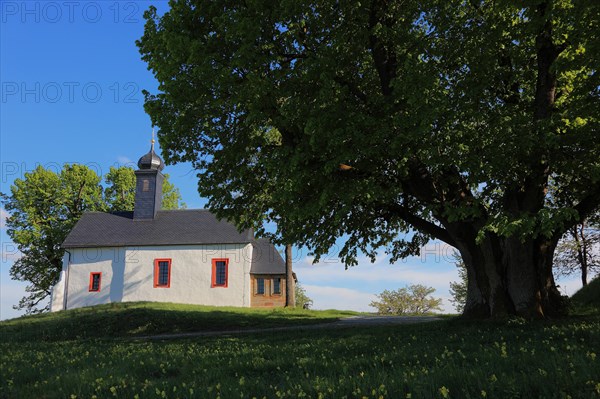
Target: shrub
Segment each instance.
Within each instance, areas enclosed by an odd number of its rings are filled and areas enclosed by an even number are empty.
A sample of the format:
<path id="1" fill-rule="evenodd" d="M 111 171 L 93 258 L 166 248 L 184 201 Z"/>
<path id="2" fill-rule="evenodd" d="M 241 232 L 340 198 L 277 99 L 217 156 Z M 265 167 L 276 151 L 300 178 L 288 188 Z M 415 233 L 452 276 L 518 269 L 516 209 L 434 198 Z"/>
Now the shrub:
<path id="1" fill-rule="evenodd" d="M 434 288 L 425 286 L 420 284 L 412 285 L 393 291 L 385 290 L 380 294 L 377 295 L 379 301 L 372 301 L 369 306 L 376 308 L 379 314 L 391 314 L 395 315 L 418 314 L 425 314 L 435 310 L 441 310 L 442 299 L 429 296 L 436 291 Z"/>

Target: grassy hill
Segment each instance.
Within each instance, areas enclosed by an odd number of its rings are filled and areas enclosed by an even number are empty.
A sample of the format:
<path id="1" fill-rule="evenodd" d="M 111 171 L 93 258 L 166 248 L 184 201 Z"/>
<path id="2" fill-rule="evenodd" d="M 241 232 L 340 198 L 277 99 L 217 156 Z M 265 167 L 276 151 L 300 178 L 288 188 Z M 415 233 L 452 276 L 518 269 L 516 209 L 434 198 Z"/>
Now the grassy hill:
<path id="1" fill-rule="evenodd" d="M 600 275 L 590 282 L 575 293 L 571 298 L 572 303 L 576 306 L 589 308 L 590 307 L 597 309 L 600 309 Z"/>
<path id="2" fill-rule="evenodd" d="M 311 311 L 299 309 L 261 309 L 217 307 L 167 303 L 140 302 L 116 303 L 23 317 L 0 322 L 0 332 L 5 340 L 14 341 L 62 341 L 74 339 L 103 338 L 117 338 L 145 336 L 167 333 L 178 333 L 276 327 L 312 324 L 334 321 L 340 318 L 358 314 L 357 312 L 332 310 L 324 311 Z"/>
<path id="3" fill-rule="evenodd" d="M 595 314 L 554 321 L 526 322 L 517 318 L 506 322 L 447 319 L 423 324 L 312 330 L 268 331 L 253 334 L 192 337 L 162 341 L 133 338 L 151 333 L 277 326 L 331 320 L 348 312 L 231 309 L 162 304 L 137 303 L 104 306 L 16 319 L 0 323 L 0 398 L 348 398 L 600 398 L 600 315 Z"/>

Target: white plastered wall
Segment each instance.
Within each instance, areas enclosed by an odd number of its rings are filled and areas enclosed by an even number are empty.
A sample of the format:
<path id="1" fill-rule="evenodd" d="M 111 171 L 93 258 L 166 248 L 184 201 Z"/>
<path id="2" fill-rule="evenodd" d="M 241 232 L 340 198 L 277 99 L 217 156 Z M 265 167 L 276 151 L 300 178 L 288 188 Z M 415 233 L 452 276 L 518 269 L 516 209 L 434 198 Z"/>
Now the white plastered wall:
<path id="1" fill-rule="evenodd" d="M 63 265 L 57 283 L 52 287 L 51 294 L 51 303 L 50 312 L 59 311 L 64 309 L 64 296 L 68 264 L 69 262 L 69 256 L 66 252 L 63 257 Z"/>
<path id="2" fill-rule="evenodd" d="M 126 252 L 125 248 L 85 248 L 81 249 L 71 249 L 71 260 L 68 270 L 68 277 L 65 285 L 66 307 L 68 309 L 120 301 L 123 297 L 118 293 L 122 292 L 123 282 L 123 274 L 125 262 L 125 256 Z M 101 273 L 100 292 L 89 292 L 90 277 L 90 273 Z"/>
<path id="3" fill-rule="evenodd" d="M 69 267 L 69 276 L 66 283 L 67 309 L 113 302 L 148 301 L 184 303 L 208 305 L 246 307 L 250 306 L 250 280 L 249 275 L 252 256 L 252 244 L 228 244 L 224 245 L 132 247 L 72 249 L 71 263 Z M 170 288 L 154 287 L 154 262 L 156 258 L 171 259 Z M 227 287 L 211 287 L 212 277 L 212 261 L 216 258 L 229 258 Z M 89 292 L 90 273 L 102 273 L 100 292 Z M 63 309 L 54 306 L 54 293 L 52 311 Z M 56 299 L 58 305 L 59 299 L 57 294 Z"/>

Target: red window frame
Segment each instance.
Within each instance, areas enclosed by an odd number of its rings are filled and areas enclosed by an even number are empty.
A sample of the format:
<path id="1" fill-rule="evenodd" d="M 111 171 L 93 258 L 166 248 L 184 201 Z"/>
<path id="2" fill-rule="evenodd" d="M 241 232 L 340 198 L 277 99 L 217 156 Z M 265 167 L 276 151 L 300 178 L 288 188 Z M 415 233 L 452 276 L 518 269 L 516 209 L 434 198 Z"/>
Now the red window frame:
<path id="1" fill-rule="evenodd" d="M 90 273 L 89 286 L 89 292 L 100 292 L 101 290 L 101 286 L 102 272 L 92 272 Z M 97 289 L 93 289 L 93 284 L 95 275 L 96 276 L 98 276 L 98 285 Z"/>
<path id="2" fill-rule="evenodd" d="M 228 285 L 228 267 L 229 259 L 227 258 L 214 258 L 216 259 L 212 259 L 212 272 L 211 287 L 221 287 L 226 288 Z M 223 284 L 217 284 L 217 262 L 225 262 L 225 283 Z"/>
<path id="3" fill-rule="evenodd" d="M 168 258 L 159 258 L 154 260 L 154 288 L 170 288 L 171 272 L 171 264 L 172 260 Z M 168 264 L 168 269 L 167 284 L 159 284 L 160 269 L 159 266 L 160 262 L 167 262 Z"/>

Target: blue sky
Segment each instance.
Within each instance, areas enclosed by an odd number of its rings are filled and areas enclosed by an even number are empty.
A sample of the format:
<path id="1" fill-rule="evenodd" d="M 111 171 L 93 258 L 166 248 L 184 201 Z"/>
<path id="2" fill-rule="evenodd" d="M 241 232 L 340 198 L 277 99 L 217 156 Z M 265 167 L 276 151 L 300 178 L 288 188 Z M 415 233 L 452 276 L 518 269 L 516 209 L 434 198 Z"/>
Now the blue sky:
<path id="1" fill-rule="evenodd" d="M 150 120 L 143 110 L 142 89 L 156 92 L 157 84 L 141 59 L 134 42 L 143 34 L 143 12 L 152 3 L 162 12 L 168 9 L 167 1 L 123 1 L 110 0 L 106 1 L 1 1 L 0 42 L 0 157 L 1 171 L 0 192 L 8 192 L 13 181 L 39 165 L 58 171 L 64 163 L 81 163 L 92 167 L 100 174 L 106 173 L 110 166 L 131 164 L 148 151 L 151 129 Z M 314 266 L 305 251 L 297 250 L 294 267 L 300 281 L 314 301 L 314 307 L 320 309 L 333 308 L 372 311 L 367 304 L 383 289 L 396 289 L 412 283 L 422 283 L 436 288 L 436 296 L 443 297 L 446 311 L 452 311 L 448 298 L 449 282 L 458 279 L 451 257 L 452 249 L 439 243 L 431 243 L 422 254 L 391 266 L 383 254 L 374 264 L 362 257 L 359 266 L 346 270 L 336 257 L 335 250 L 320 264 Z M 0 239 L 2 247 L 0 278 L 0 320 L 20 315 L 11 308 L 24 294 L 24 283 L 10 280 L 8 271 L 17 254 L 7 234 L 4 222 L 6 210 L 0 209 Z M 203 208 L 206 202 L 197 194 L 197 176 L 189 164 L 168 165 L 165 170 L 179 189 L 188 208 Z M 560 284 L 571 295 L 579 286 L 576 277 Z"/>

